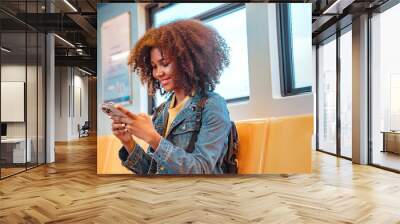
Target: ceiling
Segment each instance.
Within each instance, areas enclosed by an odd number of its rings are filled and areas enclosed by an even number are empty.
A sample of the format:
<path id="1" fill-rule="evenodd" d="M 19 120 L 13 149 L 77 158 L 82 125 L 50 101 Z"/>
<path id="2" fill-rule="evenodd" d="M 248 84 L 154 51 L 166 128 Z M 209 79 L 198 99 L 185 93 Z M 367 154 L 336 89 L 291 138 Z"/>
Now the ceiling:
<path id="1" fill-rule="evenodd" d="M 55 60 L 56 66 L 78 66 L 94 74 L 96 73 L 96 29 L 97 21 L 96 0 L 47 0 L 47 5 L 45 0 L 28 0 L 24 1 L 10 0 L 0 0 L 0 24 L 2 32 L 2 46 L 13 50 L 7 54 L 7 57 L 2 57 L 2 60 L 17 62 L 23 60 L 27 54 L 29 60 L 36 57 L 36 51 L 44 49 L 44 44 L 36 42 L 43 40 L 44 36 L 37 37 L 37 33 L 50 32 L 57 34 L 55 38 Z M 27 34 L 25 38 L 25 31 Z"/>
<path id="2" fill-rule="evenodd" d="M 55 43 L 56 65 L 63 66 L 67 65 L 72 66 L 78 66 L 95 74 L 96 70 L 96 36 L 97 16 L 96 5 L 99 1 L 103 3 L 110 2 L 122 2 L 114 0 L 47 0 L 47 6 L 45 0 L 0 0 L 0 27 L 2 31 L 1 44 L 14 51 L 7 54 L 7 60 L 17 60 L 26 56 L 35 55 L 37 50 L 43 50 L 43 44 L 37 41 L 36 32 L 54 32 L 61 38 L 55 37 Z M 301 2 L 312 3 L 312 29 L 313 43 L 315 44 L 327 37 L 331 36 L 337 30 L 350 24 L 353 17 L 358 15 L 366 11 L 374 9 L 389 1 L 386 0 L 306 0 Z M 27 29 L 28 34 L 25 39 L 25 32 Z M 63 39 L 70 43 L 67 43 L 61 39 Z"/>
<path id="3" fill-rule="evenodd" d="M 317 44 L 328 37 L 333 35 L 339 30 L 351 24 L 353 18 L 358 16 L 369 11 L 372 12 L 390 0 L 312 0 L 310 1 L 313 5 L 312 30 L 313 44 Z"/>

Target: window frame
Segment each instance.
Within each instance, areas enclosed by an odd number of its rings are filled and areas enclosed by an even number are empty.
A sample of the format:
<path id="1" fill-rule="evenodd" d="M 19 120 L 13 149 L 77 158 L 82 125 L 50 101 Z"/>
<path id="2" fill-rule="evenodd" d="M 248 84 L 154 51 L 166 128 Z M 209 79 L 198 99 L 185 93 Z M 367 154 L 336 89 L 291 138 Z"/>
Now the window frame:
<path id="1" fill-rule="evenodd" d="M 297 95 L 305 93 L 312 93 L 312 85 L 310 84 L 309 86 L 296 88 L 295 85 L 295 81 L 294 64 L 292 48 L 291 23 L 290 9 L 290 5 L 285 3 L 286 4 L 277 4 L 276 10 L 277 16 L 276 15 L 277 23 L 278 48 L 279 66 L 280 88 L 282 97 Z"/>
<path id="2" fill-rule="evenodd" d="M 239 3 L 227 3 L 225 4 L 200 14 L 191 18 L 206 22 L 206 21 L 216 19 L 223 16 L 245 8 L 245 4 L 246 3 L 243 2 Z M 146 27 L 146 31 L 147 30 L 153 27 L 154 23 L 154 18 L 156 13 L 166 9 L 178 3 L 156 3 L 149 5 L 147 8 L 147 16 L 149 23 L 148 22 L 148 27 Z M 233 103 L 249 101 L 250 97 L 250 93 L 248 96 L 238 97 L 230 99 L 226 99 L 227 104 Z M 152 100 L 153 108 L 154 106 L 154 100 Z"/>

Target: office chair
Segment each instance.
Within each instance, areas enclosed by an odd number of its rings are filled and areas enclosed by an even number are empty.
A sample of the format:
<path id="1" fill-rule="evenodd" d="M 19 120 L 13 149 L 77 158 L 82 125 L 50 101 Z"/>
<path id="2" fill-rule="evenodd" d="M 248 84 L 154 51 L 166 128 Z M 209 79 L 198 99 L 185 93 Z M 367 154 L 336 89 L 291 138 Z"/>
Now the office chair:
<path id="1" fill-rule="evenodd" d="M 79 124 L 78 125 L 79 138 L 82 137 L 87 137 L 89 134 L 90 124 L 89 126 L 89 121 L 85 121 L 85 122 L 82 126 L 81 128 Z"/>

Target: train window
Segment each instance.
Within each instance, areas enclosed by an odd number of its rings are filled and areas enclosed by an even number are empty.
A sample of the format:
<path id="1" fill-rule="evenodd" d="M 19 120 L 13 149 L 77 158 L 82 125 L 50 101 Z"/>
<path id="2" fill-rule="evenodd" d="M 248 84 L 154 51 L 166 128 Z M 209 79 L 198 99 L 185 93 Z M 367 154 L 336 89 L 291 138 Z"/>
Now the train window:
<path id="1" fill-rule="evenodd" d="M 282 96 L 287 96 L 299 94 L 307 92 L 311 92 L 312 78 L 312 55 L 311 32 L 311 4 L 277 4 L 278 43 L 280 68 L 281 92 Z"/>
<path id="2" fill-rule="evenodd" d="M 245 4 L 236 3 L 174 3 L 163 8 L 150 9 L 150 16 L 153 28 L 169 22 L 179 19 L 195 18 L 201 20 L 206 24 L 216 29 L 225 40 L 230 48 L 230 66 L 225 69 L 221 77 L 220 82 L 216 87 L 215 91 L 225 98 L 228 103 L 240 101 L 244 101 L 249 99 L 249 81 L 248 60 L 247 37 Z M 156 106 L 165 100 L 157 92 L 156 97 Z M 196 11 L 187 10 L 188 7 L 192 9 L 196 8 Z M 191 7 L 194 4 L 196 4 L 200 7 Z"/>
<path id="3" fill-rule="evenodd" d="M 153 18 L 152 22 L 153 27 L 158 27 L 169 22 L 180 19 L 187 19 L 192 18 L 210 11 L 223 5 L 225 3 L 206 3 L 208 4 L 200 3 L 183 3 L 179 4 L 170 4 L 163 8 L 154 8 L 152 19 Z"/>

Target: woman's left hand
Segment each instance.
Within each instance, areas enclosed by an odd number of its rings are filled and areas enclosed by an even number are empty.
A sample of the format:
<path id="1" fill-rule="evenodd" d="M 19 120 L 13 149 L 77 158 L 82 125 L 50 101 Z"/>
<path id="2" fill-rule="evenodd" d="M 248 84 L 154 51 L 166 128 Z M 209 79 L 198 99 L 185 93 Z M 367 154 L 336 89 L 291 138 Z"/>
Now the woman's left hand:
<path id="1" fill-rule="evenodd" d="M 126 124 L 126 128 L 130 134 L 131 134 L 143 140 L 148 143 L 155 151 L 158 147 L 159 143 L 161 139 L 161 137 L 155 129 L 153 125 L 151 117 L 146 114 L 142 113 L 136 115 L 131 112 L 125 108 L 118 104 L 114 107 L 119 110 L 127 116 L 128 117 L 120 118 L 121 122 Z"/>

